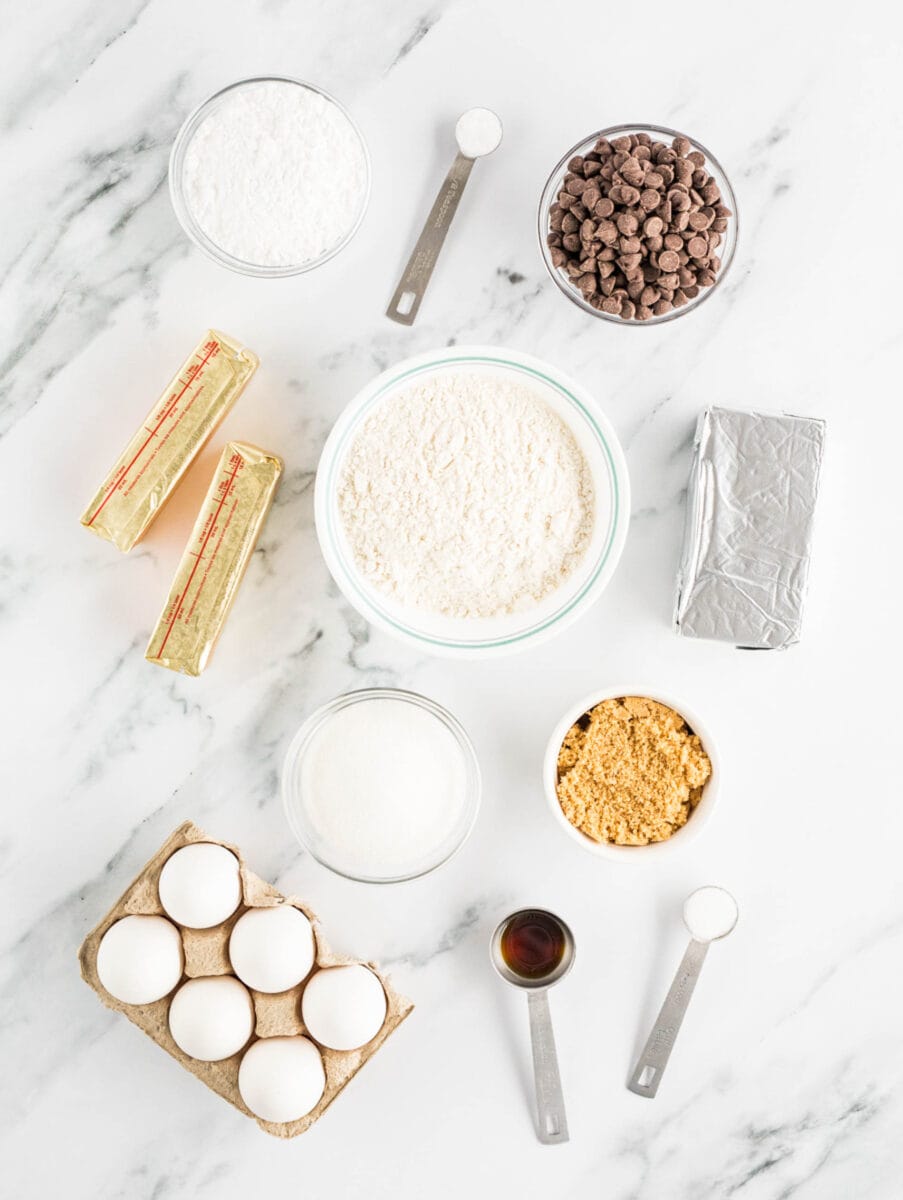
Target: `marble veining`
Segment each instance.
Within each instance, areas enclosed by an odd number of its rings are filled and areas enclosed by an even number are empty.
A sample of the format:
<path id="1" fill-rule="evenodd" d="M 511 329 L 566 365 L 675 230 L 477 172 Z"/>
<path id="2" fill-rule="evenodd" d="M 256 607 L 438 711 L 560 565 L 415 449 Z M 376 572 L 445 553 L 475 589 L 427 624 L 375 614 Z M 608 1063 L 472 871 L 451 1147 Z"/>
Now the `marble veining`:
<path id="1" fill-rule="evenodd" d="M 653 0 L 639 13 L 578 0 L 558 11 L 532 0 L 309 3 L 50 0 L 16 10 L 0 46 L 0 228 L 0 451 L 6 503 L 0 533 L 0 646 L 4 671 L 0 940 L 3 1192 L 20 1200 L 165 1200 L 283 1194 L 401 1200 L 457 1196 L 637 1200 L 893 1200 L 900 1195 L 903 1052 L 897 1001 L 901 941 L 896 654 L 899 599 L 899 327 L 892 210 L 899 187 L 901 17 L 878 4 L 823 14 L 773 1 L 701 15 Z M 479 664 L 433 659 L 370 628 L 331 582 L 315 541 L 312 492 L 320 449 L 343 406 L 372 376 L 411 354 L 466 343 L 508 346 L 549 359 L 589 388 L 623 440 L 632 479 L 632 527 L 620 569 L 594 610 L 553 642 L 514 658 Z M 413 1016 L 310 1134 L 284 1147 L 263 1136 L 98 1002 L 77 976 L 76 947 L 171 830 L 186 818 L 242 846 L 251 868 L 314 907 L 337 950 L 381 961 L 417 1006 Z M 292 280 L 260 281 L 229 275 L 188 245 L 168 205 L 166 170 L 171 141 L 188 111 L 225 83 L 259 73 L 291 74 L 323 85 L 347 103 L 366 135 L 375 169 L 370 210 L 350 247 L 323 268 Z M 741 238 L 729 278 L 696 314 L 652 330 L 619 330 L 571 307 L 546 275 L 536 243 L 536 206 L 548 172 L 567 147 L 597 128 L 633 119 L 681 127 L 713 149 L 738 193 Z M 291 841 L 278 795 L 282 758 L 299 723 L 322 701 L 372 684 L 414 688 L 450 707 L 473 736 L 484 777 L 484 804 L 470 841 L 442 871 L 400 887 L 366 887 L 330 875 Z M 670 617 L 693 429 L 706 403 L 786 409 L 827 419 L 828 445 L 803 643 L 785 654 L 750 655 L 674 637 Z M 614 870 L 563 839 L 545 809 L 539 771 L 549 730 L 578 696 L 609 685 L 672 691 L 708 715 L 728 775 L 717 819 L 693 849 L 653 870 Z M 144 543 L 126 558 L 79 527 L 78 513 L 171 372 L 209 325 L 244 339 L 263 360 L 258 376 Z M 142 655 L 222 443 L 243 437 L 285 457 L 282 486 L 214 661 L 199 681 L 153 669 Z M 526 903 L 557 909 L 577 935 L 576 967 L 551 997 L 573 1140 L 567 1147 L 540 1147 L 533 1136 L 525 1003 L 490 970 L 487 940 L 500 917 Z M 684 895 L 703 882 L 725 883 L 739 898 L 742 920 L 729 942 L 712 950 L 663 1088 L 651 1104 L 624 1086 L 686 941 L 678 916 Z M 506 126 L 503 146 L 475 170 L 416 325 L 402 330 L 382 314 L 454 149 L 454 119 L 475 103 L 495 108 Z"/>

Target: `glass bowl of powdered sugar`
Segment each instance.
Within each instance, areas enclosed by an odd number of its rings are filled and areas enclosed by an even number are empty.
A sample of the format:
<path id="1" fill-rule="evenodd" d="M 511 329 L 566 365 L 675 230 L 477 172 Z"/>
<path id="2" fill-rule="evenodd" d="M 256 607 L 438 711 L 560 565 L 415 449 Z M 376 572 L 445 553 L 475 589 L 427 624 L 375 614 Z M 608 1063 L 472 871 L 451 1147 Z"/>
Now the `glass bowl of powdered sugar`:
<path id="1" fill-rule="evenodd" d="M 370 164 L 365 142 L 354 120 L 335 98 L 309 83 L 286 77 L 269 76 L 241 80 L 213 94 L 184 121 L 172 148 L 169 169 L 170 196 L 177 217 L 188 237 L 215 261 L 240 273 L 265 277 L 288 276 L 308 271 L 332 258 L 350 241 L 363 219 L 370 193 Z"/>
<path id="2" fill-rule="evenodd" d="M 511 350 L 488 347 L 452 347 L 409 358 L 373 380 L 347 405 L 326 442 L 317 473 L 315 500 L 317 534 L 327 565 L 344 596 L 368 621 L 424 651 L 447 656 L 483 658 L 520 650 L 556 635 L 592 606 L 614 573 L 626 537 L 630 503 L 626 463 L 615 433 L 584 388 L 548 363 Z"/>
<path id="3" fill-rule="evenodd" d="M 282 775 L 282 791 L 285 813 L 295 837 L 319 862 L 339 874 L 365 883 L 398 882 L 422 876 L 448 861 L 464 843 L 476 820 L 481 794 L 479 766 L 471 741 L 460 723 L 440 705 L 420 695 L 398 689 L 374 688 L 344 694 L 315 711 L 300 728 L 288 749 Z"/>

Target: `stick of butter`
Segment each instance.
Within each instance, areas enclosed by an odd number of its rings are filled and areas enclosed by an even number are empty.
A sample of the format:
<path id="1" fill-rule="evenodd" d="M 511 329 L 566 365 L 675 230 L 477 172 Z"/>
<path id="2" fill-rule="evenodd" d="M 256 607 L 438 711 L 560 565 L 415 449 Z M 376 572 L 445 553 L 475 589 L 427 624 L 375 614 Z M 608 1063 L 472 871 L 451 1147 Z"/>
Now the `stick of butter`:
<path id="1" fill-rule="evenodd" d="M 258 357 L 221 332 L 210 330 L 178 371 L 81 516 L 81 524 L 127 553 L 141 538 L 200 450 L 232 407 L 260 363 Z"/>
<path id="2" fill-rule="evenodd" d="M 172 584 L 168 601 L 150 639 L 145 655 L 148 661 L 193 676 L 201 675 L 221 632 L 269 510 L 283 466 L 281 460 L 249 444 L 234 442 L 226 445 Z"/>

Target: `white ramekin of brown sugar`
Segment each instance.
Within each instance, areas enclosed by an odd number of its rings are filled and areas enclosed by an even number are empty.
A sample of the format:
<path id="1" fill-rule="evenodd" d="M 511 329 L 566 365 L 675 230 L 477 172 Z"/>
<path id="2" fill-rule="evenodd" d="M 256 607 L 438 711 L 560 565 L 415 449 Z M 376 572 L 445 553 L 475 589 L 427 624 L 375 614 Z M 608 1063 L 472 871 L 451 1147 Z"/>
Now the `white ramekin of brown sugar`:
<path id="1" fill-rule="evenodd" d="M 707 725 L 688 704 L 653 688 L 601 689 L 569 708 L 556 726 L 549 741 L 543 765 L 544 791 L 555 823 L 572 839 L 595 856 L 623 862 L 651 862 L 690 844 L 710 821 L 721 787 L 721 768 L 714 739 Z"/>

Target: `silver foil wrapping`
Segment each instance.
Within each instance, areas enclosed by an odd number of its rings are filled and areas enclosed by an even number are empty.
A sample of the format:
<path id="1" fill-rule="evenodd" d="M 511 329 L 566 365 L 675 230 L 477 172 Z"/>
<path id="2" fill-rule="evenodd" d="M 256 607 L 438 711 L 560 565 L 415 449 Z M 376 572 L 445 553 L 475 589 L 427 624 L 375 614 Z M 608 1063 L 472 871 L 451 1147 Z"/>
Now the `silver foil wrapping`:
<path id="1" fill-rule="evenodd" d="M 689 483 L 686 527 L 678 583 L 674 626 L 680 635 L 728 642 L 746 649 L 783 649 L 799 641 L 809 565 L 814 515 L 825 434 L 825 422 L 815 418 L 711 408 L 702 413 L 697 429 L 694 461 Z"/>

